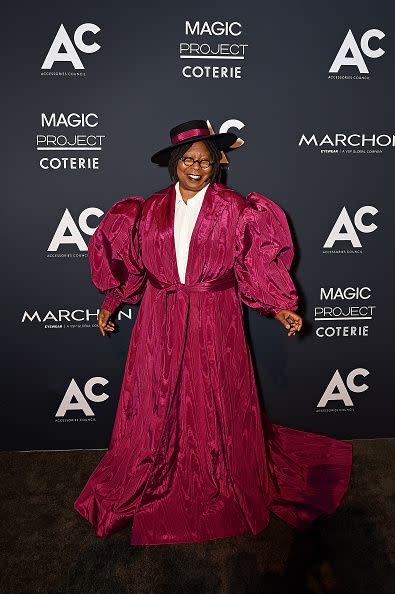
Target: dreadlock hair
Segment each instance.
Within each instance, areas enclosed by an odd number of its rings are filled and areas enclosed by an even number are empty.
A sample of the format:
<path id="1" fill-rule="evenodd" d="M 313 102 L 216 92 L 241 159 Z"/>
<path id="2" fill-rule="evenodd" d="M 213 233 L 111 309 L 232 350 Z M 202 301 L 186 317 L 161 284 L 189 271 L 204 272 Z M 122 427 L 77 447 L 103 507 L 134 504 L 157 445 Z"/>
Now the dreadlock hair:
<path id="1" fill-rule="evenodd" d="M 171 180 L 174 182 L 178 181 L 177 168 L 178 161 L 189 149 L 196 141 L 192 141 L 189 143 L 180 145 L 172 150 L 168 164 L 168 168 Z M 209 150 L 212 163 L 213 161 L 212 174 L 210 180 L 211 183 L 215 182 L 219 182 L 221 171 L 220 161 L 221 159 L 221 152 L 213 141 L 209 139 L 205 139 L 204 142 Z"/>

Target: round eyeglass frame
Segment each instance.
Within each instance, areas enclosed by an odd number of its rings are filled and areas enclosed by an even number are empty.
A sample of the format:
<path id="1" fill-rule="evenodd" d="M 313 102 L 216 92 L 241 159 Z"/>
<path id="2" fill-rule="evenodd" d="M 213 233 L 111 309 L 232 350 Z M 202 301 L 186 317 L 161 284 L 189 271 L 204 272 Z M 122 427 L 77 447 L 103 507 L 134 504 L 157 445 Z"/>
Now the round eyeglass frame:
<path id="1" fill-rule="evenodd" d="M 189 157 L 181 157 L 180 159 L 183 163 L 185 167 L 192 167 L 196 161 L 197 162 L 198 162 L 201 169 L 207 169 L 214 164 L 212 163 L 214 162 L 207 160 L 209 159 L 205 159 L 197 160 L 199 159 L 194 160 L 193 158 Z M 210 164 L 206 167 L 203 167 L 201 163 L 203 162 L 206 162 Z M 186 165 L 185 161 L 193 161 L 188 165 Z"/>

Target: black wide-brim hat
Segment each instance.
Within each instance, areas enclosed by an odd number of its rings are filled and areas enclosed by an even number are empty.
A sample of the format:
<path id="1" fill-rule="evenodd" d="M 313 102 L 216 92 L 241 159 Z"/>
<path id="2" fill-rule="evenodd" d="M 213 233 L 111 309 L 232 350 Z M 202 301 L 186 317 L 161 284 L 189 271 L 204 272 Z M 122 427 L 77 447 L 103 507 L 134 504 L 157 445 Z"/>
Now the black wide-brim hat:
<path id="1" fill-rule="evenodd" d="M 172 151 L 175 147 L 197 141 L 208 139 L 214 142 L 220 150 L 226 150 L 237 141 L 237 135 L 231 132 L 211 134 L 206 121 L 204 120 L 191 120 L 178 125 L 172 128 L 170 132 L 171 145 L 158 151 L 151 157 L 151 161 L 160 165 L 167 165 Z"/>

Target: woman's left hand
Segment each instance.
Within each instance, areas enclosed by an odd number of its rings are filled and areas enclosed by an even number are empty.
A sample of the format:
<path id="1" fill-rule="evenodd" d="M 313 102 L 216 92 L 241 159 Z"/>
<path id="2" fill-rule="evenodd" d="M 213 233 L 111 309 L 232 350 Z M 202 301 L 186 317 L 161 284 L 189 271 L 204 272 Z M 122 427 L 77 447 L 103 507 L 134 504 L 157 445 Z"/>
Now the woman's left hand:
<path id="1" fill-rule="evenodd" d="M 303 319 L 298 314 L 293 311 L 283 309 L 278 312 L 274 317 L 280 321 L 285 327 L 285 328 L 289 330 L 288 337 L 294 335 L 301 330 L 303 323 Z"/>

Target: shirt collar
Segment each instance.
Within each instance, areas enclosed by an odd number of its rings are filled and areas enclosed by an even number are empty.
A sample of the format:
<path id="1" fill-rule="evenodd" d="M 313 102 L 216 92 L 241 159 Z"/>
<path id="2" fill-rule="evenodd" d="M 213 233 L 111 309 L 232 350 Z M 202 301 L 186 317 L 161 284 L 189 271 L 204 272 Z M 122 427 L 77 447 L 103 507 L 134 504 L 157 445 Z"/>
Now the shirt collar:
<path id="1" fill-rule="evenodd" d="M 194 204 L 195 203 L 196 203 L 203 200 L 205 194 L 207 189 L 210 184 L 211 183 L 208 183 L 191 198 L 187 201 L 192 200 Z M 177 181 L 175 185 L 176 193 L 176 204 L 183 200 L 183 199 L 180 192 L 179 185 L 179 181 Z"/>

